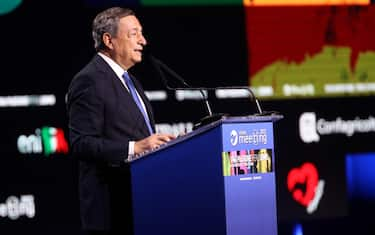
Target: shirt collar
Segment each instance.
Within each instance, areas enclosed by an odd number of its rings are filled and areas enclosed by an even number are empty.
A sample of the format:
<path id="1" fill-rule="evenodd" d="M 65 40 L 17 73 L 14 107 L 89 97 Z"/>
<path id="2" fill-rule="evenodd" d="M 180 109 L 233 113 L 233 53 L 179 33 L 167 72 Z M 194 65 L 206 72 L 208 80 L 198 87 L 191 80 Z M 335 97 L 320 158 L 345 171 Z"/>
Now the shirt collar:
<path id="1" fill-rule="evenodd" d="M 126 70 L 125 71 L 122 67 L 109 57 L 104 54 L 100 52 L 98 52 L 98 55 L 102 57 L 108 64 L 116 74 L 119 78 L 122 78 L 123 75 Z"/>

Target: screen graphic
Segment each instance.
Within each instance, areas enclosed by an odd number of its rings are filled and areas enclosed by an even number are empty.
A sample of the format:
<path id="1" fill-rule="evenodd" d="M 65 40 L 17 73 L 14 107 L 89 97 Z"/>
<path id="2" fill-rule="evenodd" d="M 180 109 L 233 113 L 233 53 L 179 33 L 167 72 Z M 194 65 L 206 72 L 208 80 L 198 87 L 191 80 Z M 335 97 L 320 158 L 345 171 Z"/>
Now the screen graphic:
<path id="1" fill-rule="evenodd" d="M 3 15 L 11 12 L 17 8 L 22 2 L 22 0 L 2 0 L 0 3 L 0 15 Z"/>
<path id="2" fill-rule="evenodd" d="M 322 5 L 366 5 L 370 4 L 370 0 L 285 0 L 281 1 L 277 0 L 243 0 L 245 6 L 301 6 Z"/>
<path id="3" fill-rule="evenodd" d="M 135 4 L 145 6 L 218 6 L 222 5 L 251 6 L 296 6 L 319 5 L 365 5 L 370 4 L 370 0 L 301 0 L 286 0 L 282 1 L 274 0 L 176 0 L 172 1 L 168 0 L 122 0 L 118 1 L 112 0 L 111 1 L 105 0 L 86 0 L 86 2 L 92 5 L 110 4 L 116 4 L 133 5 Z"/>
<path id="4" fill-rule="evenodd" d="M 172 1 L 168 0 L 122 0 L 118 1 L 112 0 L 111 1 L 105 0 L 85 0 L 86 4 L 93 6 L 114 5 L 123 5 L 127 6 L 132 5 L 138 5 L 147 7 L 148 6 L 166 6 L 164 7 L 173 6 L 221 6 L 225 5 L 225 6 L 229 5 L 234 6 L 242 6 L 243 4 L 243 0 L 176 0 Z"/>
<path id="5" fill-rule="evenodd" d="M 249 66 L 249 82 L 258 96 L 264 99 L 306 97 L 327 97 L 357 95 L 369 95 L 375 93 L 375 31 L 371 29 L 375 28 L 375 5 L 366 6 L 342 6 L 274 7 L 246 7 L 246 14 Z"/>

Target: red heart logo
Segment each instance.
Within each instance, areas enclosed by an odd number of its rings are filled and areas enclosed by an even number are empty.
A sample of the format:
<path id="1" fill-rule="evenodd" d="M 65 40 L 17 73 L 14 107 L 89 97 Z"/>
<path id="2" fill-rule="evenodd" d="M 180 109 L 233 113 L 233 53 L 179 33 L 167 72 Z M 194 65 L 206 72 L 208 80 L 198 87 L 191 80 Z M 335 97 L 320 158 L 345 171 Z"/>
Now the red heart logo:
<path id="1" fill-rule="evenodd" d="M 314 164 L 308 162 L 303 164 L 300 168 L 293 168 L 289 173 L 287 177 L 287 185 L 288 189 L 292 194 L 293 198 L 299 203 L 304 206 L 307 207 L 315 195 L 315 190 L 319 179 L 318 172 Z M 296 188 L 297 184 L 305 185 L 306 190 L 304 193 L 300 188 Z"/>

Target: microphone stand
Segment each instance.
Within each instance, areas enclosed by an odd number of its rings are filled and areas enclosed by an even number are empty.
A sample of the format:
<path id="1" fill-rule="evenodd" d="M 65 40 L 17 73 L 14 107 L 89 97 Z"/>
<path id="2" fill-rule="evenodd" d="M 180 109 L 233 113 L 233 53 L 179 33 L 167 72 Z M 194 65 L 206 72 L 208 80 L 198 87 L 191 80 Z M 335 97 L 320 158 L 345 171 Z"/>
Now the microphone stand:
<path id="1" fill-rule="evenodd" d="M 256 116 L 279 115 L 278 111 L 263 111 L 259 102 L 252 90 L 247 86 L 240 86 L 218 87 L 214 88 L 204 87 L 193 87 L 190 85 L 178 74 L 161 61 L 153 56 L 149 54 L 148 56 L 150 59 L 154 68 L 156 69 L 159 74 L 161 78 L 163 83 L 168 90 L 174 90 L 172 91 L 181 90 L 197 90 L 201 93 L 204 100 L 205 105 L 206 109 L 208 115 L 202 118 L 193 126 L 193 130 L 203 126 L 221 119 L 226 116 L 230 115 L 222 113 L 217 113 L 213 114 L 207 95 L 202 91 L 207 90 L 228 89 L 244 89 L 248 91 L 253 101 L 255 102 L 257 111 L 259 113 L 253 114 Z M 161 68 L 162 68 L 167 72 L 173 77 L 177 79 L 179 82 L 185 86 L 185 88 L 174 88 L 169 86 L 167 81 L 166 76 Z"/>
<path id="2" fill-rule="evenodd" d="M 213 114 L 212 111 L 210 103 L 209 103 L 207 95 L 203 92 L 203 88 L 195 88 L 188 84 L 181 76 L 171 69 L 161 61 L 153 56 L 152 55 L 148 55 L 151 61 L 153 66 L 157 71 L 159 74 L 161 78 L 163 83 L 168 90 L 174 90 L 172 91 L 180 90 L 184 90 L 188 89 L 193 90 L 199 90 L 202 95 L 207 113 L 208 115 L 199 120 L 198 122 L 194 124 L 193 129 L 196 129 L 200 127 L 221 119 L 223 116 L 227 116 L 229 114 L 217 113 Z M 169 86 L 165 75 L 161 68 L 161 67 L 166 71 L 172 76 L 178 80 L 179 82 L 185 86 L 185 88 L 173 88 Z"/>
<path id="3" fill-rule="evenodd" d="M 243 89 L 247 90 L 254 101 L 255 102 L 258 113 L 254 115 L 260 115 L 258 116 L 267 115 L 265 114 L 269 112 L 264 113 L 260 105 L 259 101 L 256 97 L 252 90 L 247 86 L 230 86 L 226 87 L 218 87 L 214 89 Z"/>

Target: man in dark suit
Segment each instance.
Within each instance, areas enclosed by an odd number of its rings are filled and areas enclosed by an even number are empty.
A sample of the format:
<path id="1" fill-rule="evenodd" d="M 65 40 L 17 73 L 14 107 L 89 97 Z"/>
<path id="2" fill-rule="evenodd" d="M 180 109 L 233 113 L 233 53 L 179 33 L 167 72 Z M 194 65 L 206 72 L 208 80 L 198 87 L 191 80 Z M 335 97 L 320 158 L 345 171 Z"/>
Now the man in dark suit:
<path id="1" fill-rule="evenodd" d="M 106 10 L 98 14 L 93 22 L 92 31 L 95 47 L 98 53 L 73 79 L 70 85 L 67 97 L 67 105 L 69 120 L 70 141 L 72 154 L 79 159 L 79 187 L 81 220 L 83 229 L 90 234 L 131 234 L 131 206 L 129 172 L 126 160 L 137 154 L 154 149 L 174 138 L 174 136 L 163 134 L 154 134 L 154 119 L 150 104 L 139 82 L 126 71 L 131 67 L 142 60 L 142 51 L 147 42 L 142 33 L 142 26 L 134 14 L 130 9 L 115 7 Z"/>

